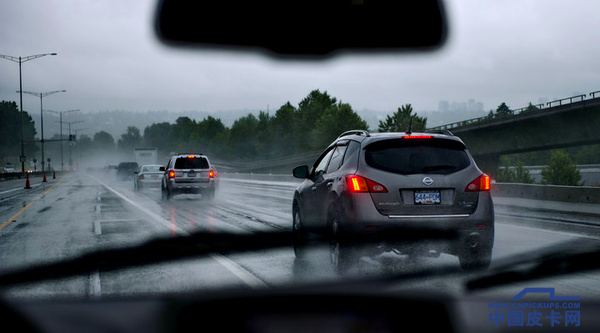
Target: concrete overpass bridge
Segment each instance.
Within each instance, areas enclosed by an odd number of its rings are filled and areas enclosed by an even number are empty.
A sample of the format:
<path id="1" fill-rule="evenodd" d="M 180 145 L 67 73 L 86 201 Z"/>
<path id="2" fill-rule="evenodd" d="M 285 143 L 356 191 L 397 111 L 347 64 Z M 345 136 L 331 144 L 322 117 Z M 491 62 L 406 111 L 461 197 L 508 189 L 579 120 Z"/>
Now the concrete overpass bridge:
<path id="1" fill-rule="evenodd" d="M 484 117 L 453 123 L 433 128 L 429 130 L 444 129 L 449 130 L 464 140 L 481 169 L 485 172 L 494 175 L 499 167 L 500 156 L 510 154 L 588 145 L 600 143 L 600 92 L 593 92 L 587 95 L 581 95 L 569 97 L 539 105 L 534 108 L 524 108 L 512 111 L 510 115 L 499 117 Z"/>

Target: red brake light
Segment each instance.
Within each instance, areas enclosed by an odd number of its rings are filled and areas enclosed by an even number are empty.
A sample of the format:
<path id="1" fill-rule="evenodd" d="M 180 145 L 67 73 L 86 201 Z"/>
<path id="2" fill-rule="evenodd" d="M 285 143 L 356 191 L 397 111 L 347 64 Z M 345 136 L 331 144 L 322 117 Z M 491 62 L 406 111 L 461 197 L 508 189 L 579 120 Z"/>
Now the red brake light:
<path id="1" fill-rule="evenodd" d="M 485 174 L 483 174 L 477 178 L 467 185 L 465 189 L 466 192 L 475 191 L 490 191 L 491 187 L 491 180 L 489 176 Z"/>
<path id="2" fill-rule="evenodd" d="M 170 178 L 175 178 L 175 171 L 171 171 L 173 170 L 169 171 L 168 176 Z"/>
<path id="3" fill-rule="evenodd" d="M 382 185 L 369 179 L 360 176 L 354 175 L 348 175 L 346 178 L 348 189 L 353 193 L 363 192 L 378 193 L 387 193 L 387 189 Z"/>
<path id="4" fill-rule="evenodd" d="M 430 139 L 434 136 L 428 135 L 408 135 L 403 137 L 405 139 Z"/>
<path id="5" fill-rule="evenodd" d="M 351 192 L 368 192 L 368 188 L 365 179 L 361 177 L 357 176 L 348 176 L 347 178 L 348 188 L 349 188 Z"/>
<path id="6" fill-rule="evenodd" d="M 209 178 L 214 178 L 215 174 L 213 170 L 210 170 L 209 173 Z"/>
<path id="7" fill-rule="evenodd" d="M 188 155 L 187 158 L 194 158 L 197 156 L 192 155 Z"/>

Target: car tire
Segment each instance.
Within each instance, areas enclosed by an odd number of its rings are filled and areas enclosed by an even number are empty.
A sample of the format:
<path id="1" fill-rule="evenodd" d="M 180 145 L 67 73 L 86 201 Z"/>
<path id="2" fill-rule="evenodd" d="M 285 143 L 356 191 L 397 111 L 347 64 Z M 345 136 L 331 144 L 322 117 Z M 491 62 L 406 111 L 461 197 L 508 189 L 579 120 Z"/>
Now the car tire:
<path id="1" fill-rule="evenodd" d="M 302 259 L 306 257 L 307 237 L 306 232 L 302 226 L 302 221 L 299 209 L 298 209 L 297 205 L 294 205 L 293 214 L 293 226 L 292 230 L 293 234 L 293 246 L 295 257 L 299 259 Z"/>
<path id="2" fill-rule="evenodd" d="M 209 190 L 203 193 L 202 192 L 202 197 L 209 201 L 213 200 L 215 196 L 215 189 L 213 188 Z"/>
<path id="3" fill-rule="evenodd" d="M 347 244 L 342 240 L 338 238 L 344 234 L 341 228 L 339 213 L 335 210 L 331 210 L 329 214 L 328 223 L 330 230 L 330 234 L 331 238 L 330 243 L 330 261 L 333 268 L 337 273 L 344 273 L 355 264 L 355 256 L 352 247 Z"/>
<path id="4" fill-rule="evenodd" d="M 165 201 L 169 200 L 171 196 L 168 190 L 169 189 L 162 186 L 161 187 L 161 198 L 164 202 Z"/>
<path id="5" fill-rule="evenodd" d="M 471 270 L 485 269 L 489 268 L 491 262 L 492 252 L 491 248 L 484 247 L 472 248 L 466 247 L 459 252 L 458 256 L 459 262 L 461 269 L 466 271 Z"/>

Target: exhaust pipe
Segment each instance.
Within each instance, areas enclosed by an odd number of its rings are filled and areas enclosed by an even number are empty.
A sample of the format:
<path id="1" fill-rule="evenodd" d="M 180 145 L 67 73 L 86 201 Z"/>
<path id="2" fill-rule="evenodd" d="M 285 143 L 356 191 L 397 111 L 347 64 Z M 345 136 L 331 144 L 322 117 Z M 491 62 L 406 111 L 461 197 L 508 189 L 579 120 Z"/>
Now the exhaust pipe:
<path id="1" fill-rule="evenodd" d="M 467 237 L 466 244 L 467 242 L 467 247 L 473 250 L 477 249 L 479 246 L 481 237 L 479 233 L 475 232 L 473 232 Z"/>

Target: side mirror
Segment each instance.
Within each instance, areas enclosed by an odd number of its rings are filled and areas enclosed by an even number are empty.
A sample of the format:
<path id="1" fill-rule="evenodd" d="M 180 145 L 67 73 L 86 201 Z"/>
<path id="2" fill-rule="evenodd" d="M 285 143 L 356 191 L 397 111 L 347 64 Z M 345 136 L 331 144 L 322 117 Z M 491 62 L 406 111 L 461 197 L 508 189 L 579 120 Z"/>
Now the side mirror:
<path id="1" fill-rule="evenodd" d="M 308 166 L 304 165 L 303 166 L 299 166 L 293 169 L 293 176 L 296 178 L 305 179 L 309 177 L 309 171 Z"/>
<path id="2" fill-rule="evenodd" d="M 159 169 L 159 171 L 163 171 L 164 172 L 165 171 L 165 167 L 163 166 L 162 165 Z"/>
<path id="3" fill-rule="evenodd" d="M 138 174 L 138 171 L 135 171 L 132 173 L 137 174 Z"/>

